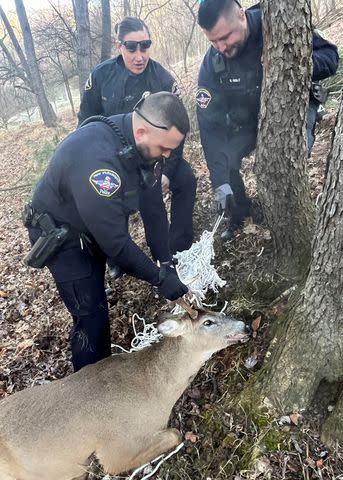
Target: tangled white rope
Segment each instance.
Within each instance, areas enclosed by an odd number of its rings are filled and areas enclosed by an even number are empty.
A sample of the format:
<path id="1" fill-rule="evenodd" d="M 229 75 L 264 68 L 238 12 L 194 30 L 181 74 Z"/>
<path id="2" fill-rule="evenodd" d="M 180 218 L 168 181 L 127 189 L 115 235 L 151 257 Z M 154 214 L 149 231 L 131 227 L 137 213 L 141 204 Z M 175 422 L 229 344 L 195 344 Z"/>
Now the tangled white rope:
<path id="1" fill-rule="evenodd" d="M 224 286 L 226 282 L 220 278 L 211 262 L 215 255 L 213 245 L 214 239 L 214 235 L 218 228 L 224 214 L 218 217 L 212 230 L 203 232 L 199 241 L 193 243 L 189 250 L 178 252 L 174 256 L 177 260 L 177 272 L 181 281 L 187 285 L 191 293 L 188 296 L 189 301 L 193 302 L 200 307 L 209 289 L 216 293 L 218 292 L 218 287 Z M 184 310 L 177 304 L 171 312 L 177 314 Z"/>

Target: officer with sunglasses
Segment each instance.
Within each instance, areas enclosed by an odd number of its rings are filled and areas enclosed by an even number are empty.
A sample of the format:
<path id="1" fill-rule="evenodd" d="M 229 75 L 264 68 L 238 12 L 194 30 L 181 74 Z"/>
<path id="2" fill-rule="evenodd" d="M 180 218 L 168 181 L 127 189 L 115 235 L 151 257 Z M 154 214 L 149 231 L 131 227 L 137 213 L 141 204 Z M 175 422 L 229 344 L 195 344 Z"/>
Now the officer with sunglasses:
<path id="1" fill-rule="evenodd" d="M 255 148 L 256 142 L 262 78 L 262 65 L 261 61 L 263 42 L 261 12 L 258 4 L 245 10 L 241 6 L 238 0 L 203 0 L 200 4 L 198 15 L 198 22 L 211 44 L 204 58 L 200 69 L 196 96 L 198 121 L 200 129 L 201 140 L 210 174 L 216 204 L 219 212 L 223 211 L 231 217 L 230 227 L 221 235 L 224 241 L 231 240 L 236 229 L 242 225 L 244 218 L 250 215 L 251 202 L 246 193 L 244 183 L 240 173 L 241 160 Z M 335 74 L 338 64 L 338 55 L 336 46 L 325 40 L 318 32 L 313 31 L 313 82 L 318 81 Z M 311 90 L 307 123 L 308 147 L 310 151 L 314 142 L 314 131 L 319 101 Z"/>
<path id="2" fill-rule="evenodd" d="M 180 92 L 174 78 L 157 62 L 151 59 L 149 50 L 152 43 L 148 28 L 142 20 L 134 17 L 127 17 L 116 26 L 117 40 L 116 46 L 119 50 L 120 54 L 116 57 L 106 61 L 97 66 L 87 81 L 78 116 L 80 123 L 90 116 L 99 114 L 107 116 L 122 113 L 131 112 L 141 97 L 149 93 L 168 91 L 179 96 Z M 193 240 L 193 212 L 196 189 L 196 180 L 191 168 L 182 157 L 182 146 L 180 146 L 163 165 L 161 181 L 152 188 L 148 188 L 141 192 L 140 205 L 140 211 L 144 225 L 147 243 L 150 248 L 153 258 L 162 262 L 170 262 L 172 253 L 190 248 Z M 171 193 L 171 221 L 169 225 L 162 194 Z M 112 277 L 119 276 L 120 272 L 115 266 L 111 265 Z"/>
<path id="3" fill-rule="evenodd" d="M 133 241 L 128 232 L 128 216 L 138 209 L 140 190 L 153 180 L 156 167 L 161 159 L 170 157 L 172 151 L 180 145 L 189 130 L 189 120 L 185 107 L 177 97 L 168 91 L 149 95 L 132 113 L 106 117 L 94 117 L 67 137 L 56 150 L 34 192 L 31 205 L 26 210 L 25 221 L 33 247 L 26 259 L 27 264 L 34 267 L 48 267 L 55 281 L 58 290 L 73 319 L 74 324 L 71 335 L 72 360 L 75 371 L 88 364 L 93 363 L 111 354 L 109 317 L 104 282 L 106 259 L 111 259 L 127 274 L 146 281 L 157 287 L 162 296 L 174 300 L 184 295 L 188 289 L 179 279 L 175 269 L 156 266 Z"/>

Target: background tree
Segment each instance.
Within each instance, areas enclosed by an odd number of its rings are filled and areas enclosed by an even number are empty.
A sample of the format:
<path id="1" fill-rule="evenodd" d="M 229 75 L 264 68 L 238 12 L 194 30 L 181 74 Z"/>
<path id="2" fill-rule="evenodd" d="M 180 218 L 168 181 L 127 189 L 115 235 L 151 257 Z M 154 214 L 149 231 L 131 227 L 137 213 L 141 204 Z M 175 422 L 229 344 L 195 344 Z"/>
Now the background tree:
<path id="1" fill-rule="evenodd" d="M 28 65 L 30 79 L 33 91 L 35 93 L 44 124 L 49 127 L 56 126 L 56 116 L 47 98 L 38 65 L 35 52 L 34 44 L 29 23 L 27 17 L 25 8 L 22 0 L 15 0 L 16 9 L 22 32 L 26 56 L 26 60 Z"/>
<path id="2" fill-rule="evenodd" d="M 101 50 L 101 54 L 100 61 L 103 62 L 111 57 L 111 49 L 112 45 L 111 34 L 111 13 L 110 4 L 109 0 L 101 0 L 102 18 L 102 33 Z"/>
<path id="3" fill-rule="evenodd" d="M 92 69 L 91 54 L 91 44 L 90 29 L 88 5 L 88 0 L 73 0 L 73 8 L 77 32 L 77 48 L 76 46 L 78 70 L 80 99 L 83 93 L 86 82 Z"/>
<path id="4" fill-rule="evenodd" d="M 72 94 L 71 81 L 77 74 L 77 64 L 75 46 L 77 42 L 72 9 L 68 8 L 58 9 L 52 3 L 52 9 L 47 9 L 39 13 L 39 16 L 34 16 L 31 22 L 33 33 L 38 45 L 37 51 L 39 56 L 41 69 L 45 72 L 45 77 L 49 80 L 53 90 L 59 90 L 59 85 L 63 86 L 73 114 L 75 115 L 74 99 Z"/>

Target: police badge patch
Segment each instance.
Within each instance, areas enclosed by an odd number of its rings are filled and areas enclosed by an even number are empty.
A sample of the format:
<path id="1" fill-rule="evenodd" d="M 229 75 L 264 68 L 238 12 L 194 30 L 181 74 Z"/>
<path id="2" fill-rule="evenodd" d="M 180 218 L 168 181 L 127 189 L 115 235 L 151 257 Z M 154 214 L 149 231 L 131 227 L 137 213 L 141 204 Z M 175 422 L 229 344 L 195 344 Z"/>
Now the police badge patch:
<path id="1" fill-rule="evenodd" d="M 175 82 L 174 81 L 171 92 L 172 93 L 178 97 L 179 98 L 181 98 L 182 94 L 181 95 L 181 91 L 177 83 Z"/>
<path id="2" fill-rule="evenodd" d="M 92 74 L 90 74 L 86 82 L 85 87 L 85 91 L 88 90 L 90 90 L 92 87 Z"/>
<path id="3" fill-rule="evenodd" d="M 100 196 L 109 197 L 113 196 L 117 192 L 121 186 L 121 180 L 119 176 L 115 171 L 111 170 L 104 169 L 100 169 L 95 171 L 91 174 L 89 178 L 89 182 Z"/>
<path id="4" fill-rule="evenodd" d="M 206 89 L 201 88 L 197 90 L 196 95 L 196 101 L 199 107 L 203 109 L 207 108 L 212 98 L 210 92 Z"/>

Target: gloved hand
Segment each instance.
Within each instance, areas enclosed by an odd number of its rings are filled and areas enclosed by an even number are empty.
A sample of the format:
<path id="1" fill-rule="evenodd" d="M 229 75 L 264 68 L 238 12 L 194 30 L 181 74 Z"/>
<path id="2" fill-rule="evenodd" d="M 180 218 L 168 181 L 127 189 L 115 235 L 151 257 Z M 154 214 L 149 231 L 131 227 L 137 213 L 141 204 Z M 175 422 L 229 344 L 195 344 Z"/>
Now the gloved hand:
<path id="1" fill-rule="evenodd" d="M 226 184 L 221 185 L 215 189 L 214 196 L 216 205 L 216 209 L 219 214 L 221 214 L 224 210 L 224 212 L 228 213 L 227 210 L 234 205 L 234 199 L 233 192 L 229 184 L 225 183 Z"/>
<path id="2" fill-rule="evenodd" d="M 164 264 L 161 264 L 160 273 L 160 280 L 157 286 L 160 293 L 162 295 L 169 300 L 175 300 L 187 293 L 188 289 L 180 280 L 174 268 L 168 262 Z"/>

